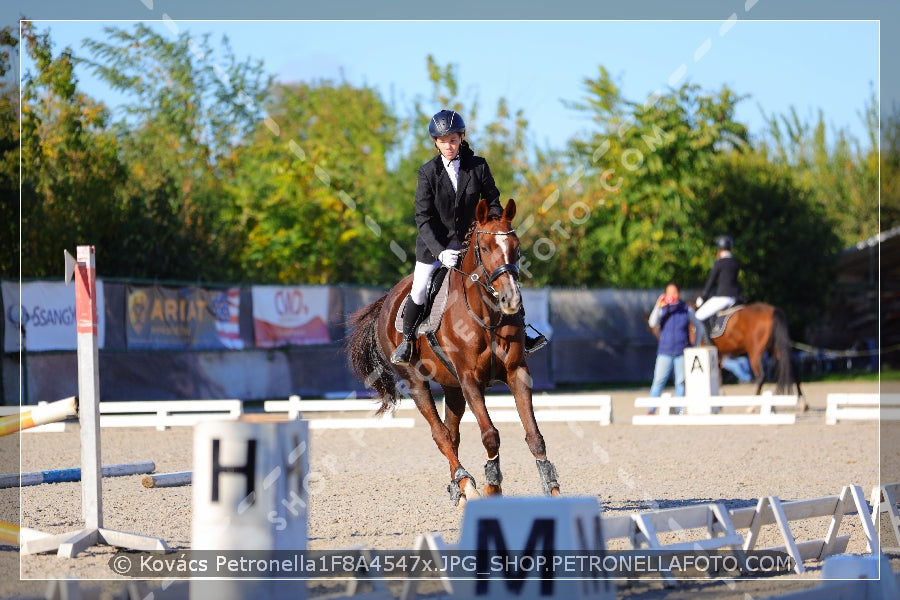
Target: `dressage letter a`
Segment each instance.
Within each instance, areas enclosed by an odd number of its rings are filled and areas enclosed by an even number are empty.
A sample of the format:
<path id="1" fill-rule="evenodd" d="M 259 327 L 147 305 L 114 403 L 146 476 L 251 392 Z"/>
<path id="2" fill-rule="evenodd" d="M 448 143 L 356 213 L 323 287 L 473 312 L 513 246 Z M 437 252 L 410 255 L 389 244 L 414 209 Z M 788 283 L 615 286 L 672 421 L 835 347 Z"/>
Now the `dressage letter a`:
<path id="1" fill-rule="evenodd" d="M 690 372 L 693 373 L 695 370 L 699 370 L 702 374 L 703 370 L 703 366 L 699 356 L 695 355 L 692 361 Z"/>

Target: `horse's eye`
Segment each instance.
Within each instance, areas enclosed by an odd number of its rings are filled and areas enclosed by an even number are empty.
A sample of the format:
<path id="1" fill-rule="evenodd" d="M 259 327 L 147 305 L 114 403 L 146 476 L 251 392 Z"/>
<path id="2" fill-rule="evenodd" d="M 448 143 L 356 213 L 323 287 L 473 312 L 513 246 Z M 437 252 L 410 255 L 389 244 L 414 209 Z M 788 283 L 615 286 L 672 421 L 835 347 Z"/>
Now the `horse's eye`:
<path id="1" fill-rule="evenodd" d="M 488 253 L 488 249 L 487 246 L 481 246 L 480 249 L 482 253 Z"/>

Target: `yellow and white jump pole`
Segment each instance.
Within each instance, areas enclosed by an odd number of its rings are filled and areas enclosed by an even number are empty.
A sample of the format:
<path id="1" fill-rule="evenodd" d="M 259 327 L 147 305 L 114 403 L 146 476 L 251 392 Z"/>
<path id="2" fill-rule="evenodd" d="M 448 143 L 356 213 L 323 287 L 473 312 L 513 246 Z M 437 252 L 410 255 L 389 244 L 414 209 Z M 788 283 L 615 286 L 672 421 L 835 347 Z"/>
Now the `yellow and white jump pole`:
<path id="1" fill-rule="evenodd" d="M 78 401 L 76 395 L 55 402 L 34 406 L 22 411 L 17 414 L 0 417 L 0 437 L 39 426 L 59 421 L 78 414 Z"/>

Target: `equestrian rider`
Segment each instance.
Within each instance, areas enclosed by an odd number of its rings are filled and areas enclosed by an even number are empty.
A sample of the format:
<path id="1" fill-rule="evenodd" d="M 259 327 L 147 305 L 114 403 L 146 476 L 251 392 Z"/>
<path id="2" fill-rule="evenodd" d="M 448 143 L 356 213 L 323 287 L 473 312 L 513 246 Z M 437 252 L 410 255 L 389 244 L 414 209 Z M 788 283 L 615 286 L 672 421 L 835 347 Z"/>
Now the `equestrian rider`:
<path id="1" fill-rule="evenodd" d="M 475 155 L 465 139 L 466 126 L 462 117 L 453 110 L 441 110 L 429 121 L 428 132 L 440 153 L 419 168 L 415 198 L 415 221 L 417 226 L 416 255 L 412 287 L 402 309 L 403 339 L 390 358 L 392 363 L 402 365 L 410 362 L 414 348 L 415 329 L 423 315 L 428 283 L 432 272 L 442 264 L 448 268 L 456 267 L 464 239 L 475 217 L 475 210 L 479 200 L 484 197 L 488 203 L 490 216 L 501 216 L 500 194 L 485 158 Z M 525 353 L 529 354 L 547 343 L 545 336 L 534 338 L 526 336 Z"/>
<path id="2" fill-rule="evenodd" d="M 738 278 L 740 271 L 740 265 L 731 252 L 733 244 L 732 238 L 726 235 L 721 235 L 716 240 L 717 253 L 715 261 L 705 285 L 696 301 L 696 317 L 698 321 L 704 322 L 713 317 L 716 313 L 744 300 Z M 716 294 L 710 296 L 714 289 Z"/>

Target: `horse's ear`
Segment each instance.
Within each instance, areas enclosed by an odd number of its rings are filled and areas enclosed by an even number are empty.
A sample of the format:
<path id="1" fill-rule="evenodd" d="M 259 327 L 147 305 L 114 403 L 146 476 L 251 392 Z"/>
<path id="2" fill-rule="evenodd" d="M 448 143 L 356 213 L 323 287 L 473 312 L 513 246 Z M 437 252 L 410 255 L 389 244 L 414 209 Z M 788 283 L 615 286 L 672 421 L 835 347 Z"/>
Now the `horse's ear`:
<path id="1" fill-rule="evenodd" d="M 503 216 L 507 221 L 512 222 L 516 213 L 516 204 L 514 199 L 510 198 L 503 212 Z"/>
<path id="2" fill-rule="evenodd" d="M 476 208 L 476 212 L 475 214 L 477 222 L 481 223 L 485 223 L 488 219 L 489 212 L 489 208 L 487 202 L 484 198 L 481 198 Z"/>

